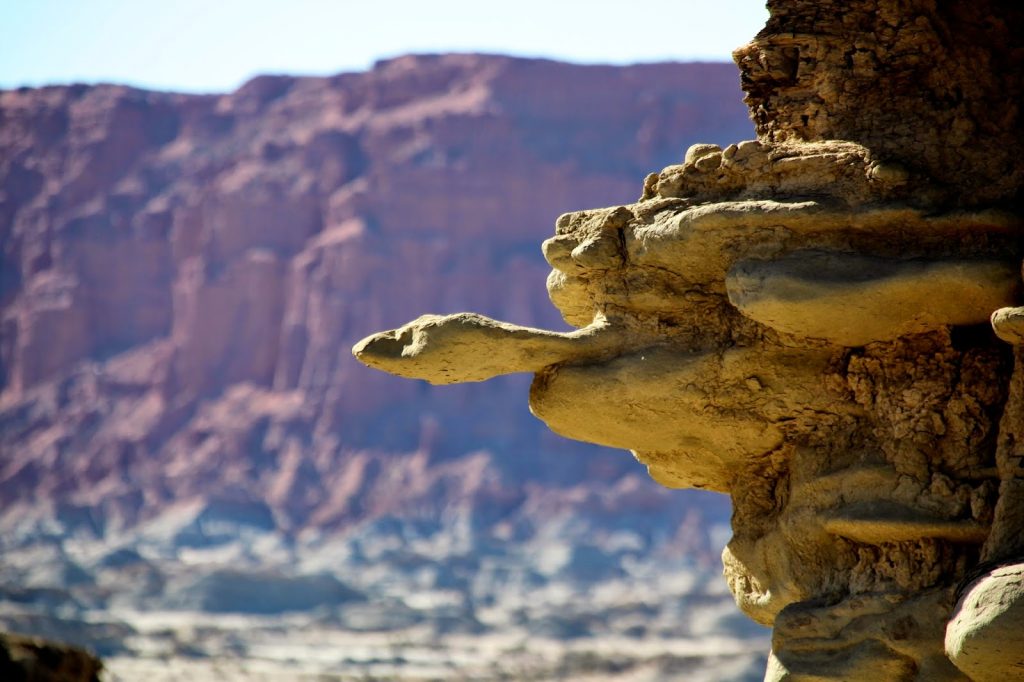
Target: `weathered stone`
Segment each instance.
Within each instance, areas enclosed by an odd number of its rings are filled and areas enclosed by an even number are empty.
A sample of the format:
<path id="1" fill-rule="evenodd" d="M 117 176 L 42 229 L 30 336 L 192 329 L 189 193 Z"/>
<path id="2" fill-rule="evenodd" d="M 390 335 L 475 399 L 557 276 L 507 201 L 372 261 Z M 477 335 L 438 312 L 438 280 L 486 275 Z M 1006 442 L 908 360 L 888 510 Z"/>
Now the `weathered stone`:
<path id="1" fill-rule="evenodd" d="M 1016 345 L 1024 344 L 1024 307 L 1009 307 L 996 310 L 991 316 L 991 324 L 997 336 L 1008 343 Z"/>
<path id="2" fill-rule="evenodd" d="M 694 163 L 694 167 L 699 171 L 707 173 L 718 169 L 721 165 L 723 159 L 722 154 L 718 152 L 715 152 L 701 157 Z"/>
<path id="3" fill-rule="evenodd" d="M 1016 564 L 994 570 L 973 584 L 957 604 L 945 635 L 946 652 L 957 667 L 977 682 L 1003 682 L 1024 676 L 1024 649 L 1021 645 L 1024 628 L 1024 564 Z"/>
<path id="4" fill-rule="evenodd" d="M 604 322 L 570 333 L 557 333 L 498 322 L 482 316 L 467 313 L 448 316 L 425 315 L 397 330 L 380 333 L 358 342 L 352 352 L 363 364 L 404 377 L 421 379 L 437 384 L 482 381 L 499 375 L 517 372 L 534 372 L 563 361 L 605 353 L 623 344 L 618 335 Z"/>
<path id="5" fill-rule="evenodd" d="M 733 266 L 725 279 L 730 302 L 745 315 L 776 330 L 802 337 L 823 339 L 842 346 L 861 346 L 871 342 L 891 340 L 908 333 L 918 333 L 947 326 L 980 324 L 988 319 L 992 310 L 1012 301 L 1020 286 L 1016 264 L 1007 261 L 913 260 L 886 259 L 839 253 L 810 252 L 796 253 L 771 261 L 742 261 Z"/>
<path id="6" fill-rule="evenodd" d="M 767 680 L 947 680 L 1008 678 L 1020 672 L 1021 633 L 1017 584 L 998 571 L 974 585 L 954 613 L 956 584 L 996 560 L 1017 569 L 1024 540 L 1024 349 L 1013 353 L 982 323 L 989 319 L 1000 338 L 1018 344 L 1024 337 L 1018 303 L 1024 220 L 1012 210 L 1024 183 L 1019 115 L 1024 55 L 1014 40 L 1024 27 L 1024 10 L 1009 0 L 960 3 L 890 0 L 769 0 L 770 21 L 752 43 L 735 52 L 759 138 L 725 148 L 696 144 L 683 162 L 646 179 L 640 202 L 562 216 L 545 252 L 556 273 L 547 281 L 552 300 L 573 325 L 600 319 L 618 338 L 617 347 L 597 356 L 580 340 L 562 338 L 556 361 L 535 370 L 530 409 L 556 431 L 570 437 L 630 449 L 656 480 L 671 487 L 705 487 L 732 495 L 734 536 L 723 554 L 726 578 L 741 610 L 775 630 Z M 452 346 L 445 361 L 474 370 L 484 361 Z M 619 250 L 584 247 L 613 229 Z"/>
<path id="7" fill-rule="evenodd" d="M 980 206 L 1018 195 L 1024 175 L 1024 159 L 1019 155 L 1024 135 L 1018 103 L 1024 96 L 1024 53 L 1019 48 L 1019 36 L 1024 24 L 1024 8 L 1012 0 L 940 3 L 929 0 L 768 0 L 769 21 L 751 42 L 733 52 L 741 71 L 746 100 L 761 141 L 774 142 L 840 139 L 860 143 L 886 162 L 897 163 L 940 184 L 944 202 Z M 925 183 L 917 182 L 912 188 L 919 197 Z"/>
<path id="8" fill-rule="evenodd" d="M 687 150 L 684 159 L 684 165 L 689 166 L 695 165 L 700 159 L 710 156 L 722 151 L 721 146 L 713 144 L 700 143 L 690 146 Z"/>

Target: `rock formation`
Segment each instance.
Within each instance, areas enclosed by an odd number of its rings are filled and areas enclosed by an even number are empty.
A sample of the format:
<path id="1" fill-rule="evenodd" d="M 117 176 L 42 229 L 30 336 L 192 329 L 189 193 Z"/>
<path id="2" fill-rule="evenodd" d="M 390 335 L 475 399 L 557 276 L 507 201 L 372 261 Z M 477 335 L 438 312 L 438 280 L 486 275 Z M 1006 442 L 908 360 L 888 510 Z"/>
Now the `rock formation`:
<path id="1" fill-rule="evenodd" d="M 0 677 L 9 682 L 98 682 L 102 666 L 99 660 L 84 650 L 74 647 L 44 641 L 40 639 L 0 633 Z"/>
<path id="2" fill-rule="evenodd" d="M 1024 12 L 1014 2 L 944 3 L 931 0 L 773 1 L 765 30 L 735 54 L 759 138 L 726 146 L 695 144 L 682 162 L 646 178 L 636 203 L 562 215 L 542 251 L 553 269 L 547 281 L 550 298 L 576 332 L 557 333 L 500 323 L 477 315 L 427 316 L 360 342 L 353 351 L 366 365 L 436 383 L 477 381 L 508 372 L 534 372 L 530 409 L 557 434 L 629 450 L 665 486 L 705 488 L 732 496 L 734 536 L 723 554 L 726 578 L 739 606 L 754 620 L 774 627 L 767 680 L 999 680 L 1024 673 L 1023 482 L 1021 476 L 1024 367 L 1010 345 L 1024 340 L 1024 309 L 1013 307 L 1021 297 L 1022 93 Z"/>
<path id="3" fill-rule="evenodd" d="M 24 88 L 0 94 L 0 628 L 90 646 L 124 680 L 167 675 L 201 679 L 191 665 L 271 665 L 264 642 L 280 657 L 267 679 L 326 674 L 356 677 L 402 674 L 439 678 L 433 662 L 475 660 L 475 670 L 496 679 L 509 670 L 559 670 L 563 660 L 626 666 L 605 643 L 647 637 L 659 644 L 629 653 L 629 666 L 758 669 L 764 629 L 742 621 L 715 576 L 717 537 L 730 512 L 726 499 L 662 490 L 617 453 L 560 440 L 530 416 L 520 396 L 526 377 L 436 390 L 365 369 L 346 352 L 368 326 L 395 326 L 431 304 L 446 313 L 469 309 L 539 327 L 561 324 L 544 291 L 545 260 L 535 246 L 547 233 L 551 215 L 600 201 L 630 201 L 642 174 L 697 138 L 723 143 L 753 134 L 732 64 L 657 64 L 612 68 L 483 55 L 418 55 L 383 61 L 366 72 L 318 78 L 259 76 L 231 93 L 203 95 L 151 92 L 115 85 Z M 243 620 L 256 611 L 289 612 L 309 625 L 289 628 L 285 647 L 271 619 Z M 543 658 L 519 648 L 523 632 L 544 641 Z M 484 631 L 489 653 L 458 633 Z M 367 597 L 365 606 L 326 575 Z M 148 626 L 172 611 L 166 631 Z"/>

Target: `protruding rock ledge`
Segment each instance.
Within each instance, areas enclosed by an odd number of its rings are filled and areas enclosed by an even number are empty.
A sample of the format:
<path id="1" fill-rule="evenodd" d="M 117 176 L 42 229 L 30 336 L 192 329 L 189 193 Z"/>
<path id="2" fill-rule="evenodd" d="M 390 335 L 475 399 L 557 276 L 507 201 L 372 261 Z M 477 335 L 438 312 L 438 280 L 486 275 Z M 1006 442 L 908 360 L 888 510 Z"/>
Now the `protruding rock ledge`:
<path id="1" fill-rule="evenodd" d="M 804 337 L 823 339 L 838 345 L 854 347 L 877 341 L 888 341 L 903 335 L 949 325 L 971 325 L 986 322 L 992 310 L 1013 302 L 1020 285 L 1016 265 L 1008 261 L 947 259 L 934 261 L 889 259 L 829 252 L 802 252 L 769 261 L 748 261 L 737 263 L 726 276 L 726 284 L 730 302 L 745 315 L 776 330 Z"/>
<path id="2" fill-rule="evenodd" d="M 561 333 L 504 323 L 474 313 L 462 313 L 446 316 L 424 315 L 398 329 L 381 332 L 361 340 L 351 351 L 363 364 L 406 378 L 422 379 L 434 384 L 445 384 L 482 381 L 500 375 L 521 372 L 536 372 L 545 367 L 569 360 L 576 360 L 609 352 L 622 345 L 622 334 L 601 318 L 589 327 L 570 333 Z"/>
<path id="3" fill-rule="evenodd" d="M 859 542 L 876 545 L 898 542 L 912 542 L 924 538 L 941 538 L 960 543 L 981 544 L 988 535 L 989 528 L 973 520 L 952 520 L 940 518 L 900 504 L 877 502 L 872 504 L 857 503 L 824 513 L 823 526 L 826 531 Z"/>

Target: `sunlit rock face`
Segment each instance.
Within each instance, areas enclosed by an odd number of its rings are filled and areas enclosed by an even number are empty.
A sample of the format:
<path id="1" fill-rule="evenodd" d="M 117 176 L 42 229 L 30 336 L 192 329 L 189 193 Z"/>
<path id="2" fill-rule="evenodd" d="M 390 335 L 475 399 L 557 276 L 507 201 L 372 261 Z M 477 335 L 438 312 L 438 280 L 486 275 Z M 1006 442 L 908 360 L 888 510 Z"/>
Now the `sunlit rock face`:
<path id="1" fill-rule="evenodd" d="M 542 249 L 553 270 L 547 281 L 550 298 L 576 332 L 557 334 L 466 315 L 423 318 L 359 342 L 355 355 L 371 366 L 437 383 L 476 381 L 505 372 L 534 372 L 530 410 L 564 436 L 632 450 L 656 480 L 670 487 L 698 487 L 729 493 L 734 504 L 733 538 L 723 555 L 726 579 L 742 610 L 774 630 L 768 680 L 930 680 L 995 679 L 1020 672 L 1021 626 L 1020 609 L 986 606 L 1020 600 L 1019 582 L 1005 569 L 973 584 L 969 581 L 1019 557 L 1024 518 L 1020 478 L 1021 374 L 1010 344 L 1021 340 L 1021 218 L 1017 204 L 1021 188 L 1019 98 L 1022 54 L 1014 41 L 1024 27 L 1024 14 L 1010 1 L 956 6 L 886 0 L 840 3 L 770 1 L 771 20 L 752 43 L 735 51 L 759 138 L 726 146 L 695 144 L 680 162 L 646 178 L 637 203 L 562 215 Z"/>

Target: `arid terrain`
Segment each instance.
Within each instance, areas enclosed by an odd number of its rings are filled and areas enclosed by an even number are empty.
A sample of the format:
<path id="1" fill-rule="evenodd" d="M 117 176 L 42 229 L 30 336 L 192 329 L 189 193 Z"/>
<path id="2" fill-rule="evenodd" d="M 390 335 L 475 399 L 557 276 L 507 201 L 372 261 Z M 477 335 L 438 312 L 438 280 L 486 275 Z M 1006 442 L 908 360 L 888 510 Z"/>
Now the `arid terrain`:
<path id="1" fill-rule="evenodd" d="M 231 94 L 199 96 L 80 84 L 0 93 L 0 628 L 88 645 L 104 657 L 112 679 L 761 679 L 767 632 L 742 618 L 719 575 L 730 510 L 725 496 L 660 489 L 627 453 L 573 443 L 552 434 L 525 408 L 528 376 L 440 389 L 374 373 L 349 356 L 353 341 L 421 313 L 473 310 L 522 324 L 566 328 L 543 288 L 548 269 L 538 248 L 561 212 L 636 200 L 644 174 L 678 162 L 693 141 L 726 144 L 753 136 L 733 64 L 661 64 L 627 67 L 584 66 L 494 56 L 449 55 L 397 57 L 368 71 L 323 78 L 260 76 Z"/>

